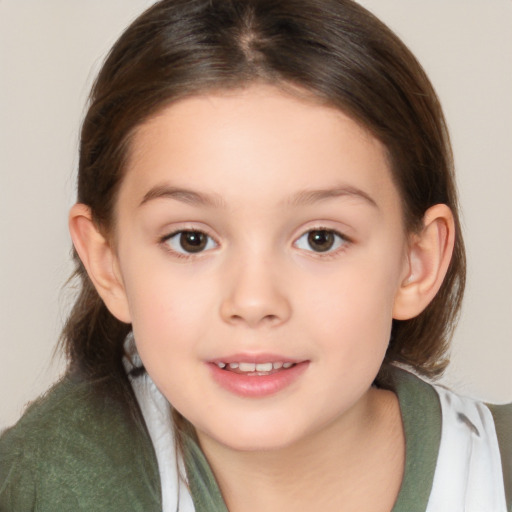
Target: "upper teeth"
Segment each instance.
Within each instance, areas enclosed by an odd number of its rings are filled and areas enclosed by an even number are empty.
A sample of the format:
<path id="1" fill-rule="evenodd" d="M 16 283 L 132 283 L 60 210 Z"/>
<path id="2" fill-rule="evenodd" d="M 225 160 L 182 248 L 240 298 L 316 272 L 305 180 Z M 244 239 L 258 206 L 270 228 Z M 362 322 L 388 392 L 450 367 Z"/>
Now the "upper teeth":
<path id="1" fill-rule="evenodd" d="M 282 368 L 286 369 L 291 367 L 295 363 L 287 362 L 274 362 L 260 363 L 236 362 L 232 362 L 228 364 L 230 369 L 237 369 L 242 372 L 270 372 L 272 369 L 276 370 Z M 226 368 L 226 363 L 222 362 L 218 362 L 217 364 L 219 368 Z"/>

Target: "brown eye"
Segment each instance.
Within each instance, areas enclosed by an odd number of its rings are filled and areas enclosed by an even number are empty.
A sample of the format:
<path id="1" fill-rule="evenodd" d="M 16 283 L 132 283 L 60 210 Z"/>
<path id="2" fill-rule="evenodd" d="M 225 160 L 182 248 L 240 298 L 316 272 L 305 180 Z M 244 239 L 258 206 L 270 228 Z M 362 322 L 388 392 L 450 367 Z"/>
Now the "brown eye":
<path id="1" fill-rule="evenodd" d="M 316 230 L 308 232 L 308 244 L 314 251 L 319 252 L 325 252 L 329 250 L 334 246 L 335 240 L 335 236 L 332 231 L 322 230 Z"/>
<path id="2" fill-rule="evenodd" d="M 315 229 L 307 232 L 297 239 L 294 245 L 300 249 L 318 253 L 323 253 L 332 252 L 341 247 L 349 242 L 346 237 L 336 231 L 327 229 Z"/>
<path id="3" fill-rule="evenodd" d="M 179 231 L 167 237 L 164 241 L 173 251 L 183 254 L 190 254 L 199 253 L 213 248 L 217 245 L 212 238 L 206 234 L 200 231 Z"/>
<path id="4" fill-rule="evenodd" d="M 207 241 L 207 237 L 204 233 L 191 231 L 185 231 L 180 234 L 180 246 L 187 252 L 194 253 L 202 251 L 206 247 Z"/>

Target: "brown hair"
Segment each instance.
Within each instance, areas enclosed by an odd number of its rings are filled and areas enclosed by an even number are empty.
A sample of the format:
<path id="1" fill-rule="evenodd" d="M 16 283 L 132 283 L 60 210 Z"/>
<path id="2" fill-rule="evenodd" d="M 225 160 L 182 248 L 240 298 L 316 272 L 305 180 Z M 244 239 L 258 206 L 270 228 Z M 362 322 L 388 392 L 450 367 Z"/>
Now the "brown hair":
<path id="1" fill-rule="evenodd" d="M 455 217 L 456 234 L 455 251 L 442 288 L 430 305 L 415 319 L 394 322 L 386 362 L 398 361 L 414 367 L 418 372 L 432 377 L 440 374 L 447 364 L 446 351 L 461 303 L 465 279 L 465 256 L 460 227 L 449 137 L 439 101 L 424 71 L 409 50 L 387 27 L 362 7 L 350 0 L 162 0 L 143 13 L 124 33 L 112 48 L 92 89 L 89 108 L 82 127 L 78 182 L 78 201 L 90 206 L 95 223 L 107 233 L 113 229 L 113 213 L 132 135 L 139 126 L 167 105 L 183 97 L 212 90 L 240 88 L 257 81 L 298 88 L 343 111 L 369 130 L 387 149 L 394 181 L 402 198 L 405 224 L 409 232 L 419 228 L 425 211 L 434 204 L 445 203 L 451 208 Z M 63 340 L 72 367 L 95 379 L 114 377 L 126 382 L 122 364 L 123 342 L 131 327 L 113 318 L 98 295 L 75 253 L 81 289 L 63 333 Z"/>

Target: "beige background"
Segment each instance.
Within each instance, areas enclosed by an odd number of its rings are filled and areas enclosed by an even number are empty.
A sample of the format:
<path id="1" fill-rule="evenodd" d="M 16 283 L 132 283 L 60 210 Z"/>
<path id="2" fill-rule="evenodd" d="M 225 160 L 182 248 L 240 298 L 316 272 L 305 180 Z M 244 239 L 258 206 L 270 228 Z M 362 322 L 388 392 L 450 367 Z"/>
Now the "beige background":
<path id="1" fill-rule="evenodd" d="M 45 390 L 63 368 L 62 361 L 51 357 L 72 294 L 62 288 L 71 269 L 69 262 L 70 241 L 67 232 L 67 211 L 73 200 L 79 124 L 89 87 L 104 55 L 126 24 L 151 1 L 143 0 L 0 0 L 0 361 L 0 428 L 14 422 L 27 402 Z M 469 257 L 469 282 L 463 316 L 454 341 L 452 364 L 443 381 L 460 392 L 497 402 L 512 401 L 512 140 L 512 0 L 361 0 L 402 37 L 422 62 L 439 93 L 452 132 Z"/>

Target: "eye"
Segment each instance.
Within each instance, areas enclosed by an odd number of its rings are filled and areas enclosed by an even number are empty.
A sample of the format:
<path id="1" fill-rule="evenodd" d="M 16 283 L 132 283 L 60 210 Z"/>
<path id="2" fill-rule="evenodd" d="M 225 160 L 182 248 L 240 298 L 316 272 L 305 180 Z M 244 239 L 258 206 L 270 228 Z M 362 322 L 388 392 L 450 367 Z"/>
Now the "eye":
<path id="1" fill-rule="evenodd" d="M 212 238 L 203 232 L 190 230 L 183 230 L 174 233 L 164 238 L 162 241 L 169 246 L 172 251 L 183 254 L 191 254 L 203 252 L 214 248 L 218 245 Z"/>
<path id="2" fill-rule="evenodd" d="M 325 229 L 314 229 L 316 230 L 311 230 L 303 234 L 294 244 L 300 249 L 321 253 L 332 252 L 344 245 L 348 240 L 342 235 L 336 231 Z"/>

